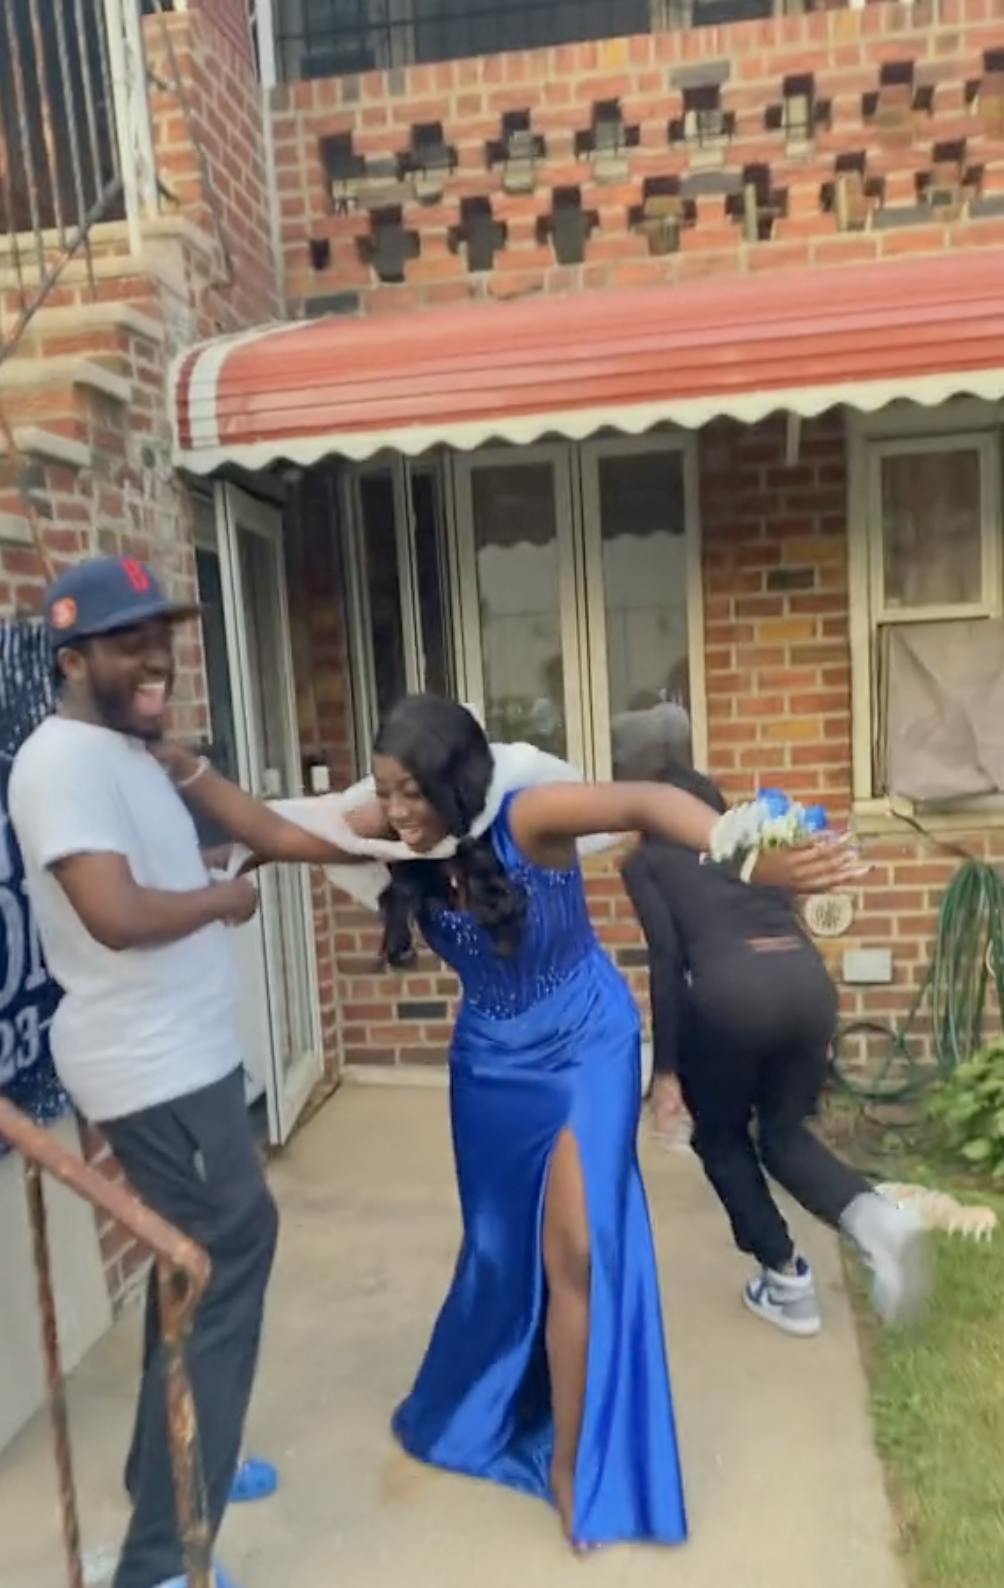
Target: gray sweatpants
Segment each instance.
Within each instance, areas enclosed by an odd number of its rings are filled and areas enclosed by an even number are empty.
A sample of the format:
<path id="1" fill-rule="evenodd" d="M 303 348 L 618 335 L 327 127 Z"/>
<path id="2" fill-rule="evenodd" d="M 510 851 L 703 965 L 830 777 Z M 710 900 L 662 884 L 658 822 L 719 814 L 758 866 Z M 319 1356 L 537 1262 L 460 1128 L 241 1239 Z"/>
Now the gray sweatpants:
<path id="1" fill-rule="evenodd" d="M 277 1239 L 278 1213 L 265 1181 L 245 1105 L 242 1071 L 238 1070 L 214 1085 L 167 1103 L 104 1124 L 103 1129 L 132 1186 L 146 1204 L 207 1249 L 212 1262 L 212 1279 L 197 1312 L 186 1353 L 198 1415 L 202 1463 L 212 1535 L 218 1531 L 239 1460 L 244 1424 L 256 1367 L 265 1295 Z M 154 1275 L 148 1293 L 143 1371 L 135 1428 L 125 1476 L 134 1508 L 113 1588 L 152 1588 L 183 1572 L 167 1428 L 163 1354 L 161 1347 Z"/>

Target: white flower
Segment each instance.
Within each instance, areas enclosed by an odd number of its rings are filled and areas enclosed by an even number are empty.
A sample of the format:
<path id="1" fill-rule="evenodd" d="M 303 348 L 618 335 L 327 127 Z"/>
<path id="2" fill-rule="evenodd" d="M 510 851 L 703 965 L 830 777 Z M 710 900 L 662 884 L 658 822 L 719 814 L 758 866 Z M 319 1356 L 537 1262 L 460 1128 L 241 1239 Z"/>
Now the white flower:
<path id="1" fill-rule="evenodd" d="M 771 805 L 764 801 L 756 800 L 734 806 L 719 818 L 712 832 L 709 849 L 711 859 L 717 862 L 740 860 L 763 848 L 790 848 L 805 842 L 812 836 L 806 825 L 804 806 L 794 801 L 782 815 L 771 815 Z"/>

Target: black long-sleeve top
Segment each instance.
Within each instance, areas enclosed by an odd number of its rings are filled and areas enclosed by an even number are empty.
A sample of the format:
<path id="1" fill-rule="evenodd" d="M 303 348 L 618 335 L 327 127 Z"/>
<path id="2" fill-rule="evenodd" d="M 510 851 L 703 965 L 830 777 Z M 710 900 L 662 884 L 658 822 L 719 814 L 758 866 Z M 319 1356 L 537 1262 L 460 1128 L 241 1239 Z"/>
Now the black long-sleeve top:
<path id="1" fill-rule="evenodd" d="M 644 931 L 649 950 L 651 1000 L 655 1065 L 662 1074 L 677 1070 L 683 1024 L 681 1018 L 686 998 L 686 972 L 697 976 L 711 960 L 719 960 L 733 947 L 759 938 L 801 936 L 805 933 L 792 896 L 780 890 L 744 883 L 732 868 L 702 862 L 695 851 L 662 839 L 645 837 L 623 866 L 623 880 Z M 691 772 L 684 786 L 717 809 L 724 810 L 724 801 L 711 781 Z"/>

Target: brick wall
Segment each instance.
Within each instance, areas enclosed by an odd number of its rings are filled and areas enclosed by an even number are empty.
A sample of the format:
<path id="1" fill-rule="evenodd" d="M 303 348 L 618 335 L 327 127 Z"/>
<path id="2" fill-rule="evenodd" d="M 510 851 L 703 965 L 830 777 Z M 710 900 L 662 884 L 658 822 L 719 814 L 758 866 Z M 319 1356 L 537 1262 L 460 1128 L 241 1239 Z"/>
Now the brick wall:
<path id="1" fill-rule="evenodd" d="M 274 93 L 274 124 L 286 283 L 294 313 L 414 308 L 460 299 L 641 284 L 703 275 L 847 263 L 1004 239 L 1004 44 L 998 0 L 883 0 L 860 11 L 837 9 L 789 18 L 565 46 L 283 86 Z"/>
<path id="2" fill-rule="evenodd" d="M 164 86 L 151 91 L 151 107 L 158 174 L 167 190 L 163 208 L 191 220 L 212 243 L 212 267 L 205 307 L 211 322 L 208 333 L 230 331 L 276 317 L 280 309 L 272 255 L 261 93 L 247 45 L 237 40 L 232 7 L 218 5 L 147 17 L 143 27 L 150 72 Z"/>
<path id="3" fill-rule="evenodd" d="M 750 429 L 725 423 L 708 428 L 701 440 L 701 504 L 705 598 L 705 649 L 711 770 L 731 797 L 748 797 L 752 786 L 778 785 L 801 797 L 824 803 L 839 820 L 850 817 L 852 764 L 847 536 L 846 459 L 842 420 L 831 415 L 803 427 L 797 462 L 785 463 L 785 423 L 780 418 Z M 960 862 L 933 842 L 909 832 L 900 837 L 864 837 L 861 844 L 872 869 L 865 885 L 854 893 L 855 918 L 847 936 L 819 943 L 839 983 L 843 952 L 849 947 L 888 948 L 893 954 L 894 980 L 890 986 L 840 988 L 844 1018 L 898 1023 L 906 1015 L 928 970 L 940 900 Z M 1004 859 L 1004 833 L 953 832 L 950 839 L 980 859 Z M 917 1051 L 929 1053 L 930 1024 L 925 1010 L 916 1025 Z"/>
<path id="4" fill-rule="evenodd" d="M 843 816 L 850 804 L 851 747 L 846 528 L 847 490 L 843 425 L 838 415 L 804 426 L 797 463 L 786 465 L 784 419 L 751 428 L 721 423 L 701 432 L 700 497 L 705 597 L 705 656 L 710 765 L 729 796 L 745 797 L 753 785 L 783 785 L 792 795 L 823 802 Z"/>

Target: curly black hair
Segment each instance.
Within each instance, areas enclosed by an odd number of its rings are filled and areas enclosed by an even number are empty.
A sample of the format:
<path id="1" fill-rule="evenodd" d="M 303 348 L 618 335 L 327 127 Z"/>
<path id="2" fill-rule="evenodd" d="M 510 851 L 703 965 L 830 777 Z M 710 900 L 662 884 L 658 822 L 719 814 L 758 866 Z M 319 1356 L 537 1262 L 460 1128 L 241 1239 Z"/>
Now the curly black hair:
<path id="1" fill-rule="evenodd" d="M 392 709 L 375 739 L 374 752 L 396 759 L 414 779 L 426 800 L 441 818 L 448 833 L 460 841 L 455 861 L 409 861 L 391 865 L 391 881 L 379 899 L 384 928 L 383 957 L 391 967 L 403 967 L 415 959 L 415 926 L 430 904 L 447 905 L 451 899 L 450 866 L 458 880 L 467 911 L 485 928 L 499 953 L 509 957 L 519 948 L 527 909 L 526 892 L 507 875 L 488 836 L 468 838 L 471 826 L 484 809 L 493 772 L 493 759 L 487 738 L 471 712 L 455 702 L 425 694 L 405 697 Z"/>

